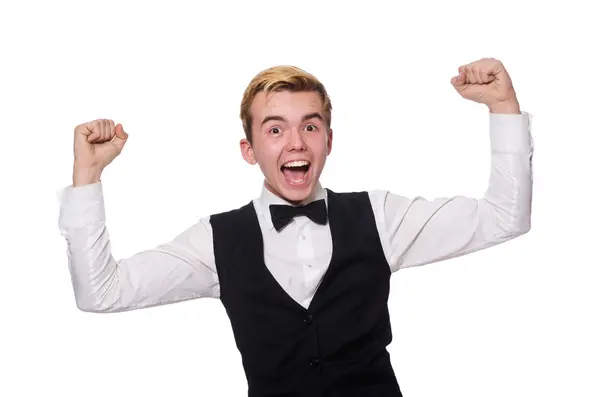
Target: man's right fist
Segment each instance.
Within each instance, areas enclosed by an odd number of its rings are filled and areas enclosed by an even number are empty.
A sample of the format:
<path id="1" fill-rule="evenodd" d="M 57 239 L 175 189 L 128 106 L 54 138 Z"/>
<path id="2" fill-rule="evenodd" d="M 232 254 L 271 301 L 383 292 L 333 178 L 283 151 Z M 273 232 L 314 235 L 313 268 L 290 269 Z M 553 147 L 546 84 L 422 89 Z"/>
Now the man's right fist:
<path id="1" fill-rule="evenodd" d="M 123 130 L 123 126 L 120 124 L 115 125 L 114 120 L 102 119 L 98 119 L 93 121 L 81 124 L 75 128 L 74 147 L 74 168 L 80 172 L 93 172 L 98 174 L 120 154 L 128 138 L 128 134 Z"/>
<path id="2" fill-rule="evenodd" d="M 103 170 L 109 164 L 120 154 L 128 138 L 128 134 L 124 132 L 122 125 L 120 124 L 115 125 L 112 120 L 104 119 L 100 119 L 81 124 L 75 128 L 74 145 L 74 154 L 73 187 L 99 182 Z"/>

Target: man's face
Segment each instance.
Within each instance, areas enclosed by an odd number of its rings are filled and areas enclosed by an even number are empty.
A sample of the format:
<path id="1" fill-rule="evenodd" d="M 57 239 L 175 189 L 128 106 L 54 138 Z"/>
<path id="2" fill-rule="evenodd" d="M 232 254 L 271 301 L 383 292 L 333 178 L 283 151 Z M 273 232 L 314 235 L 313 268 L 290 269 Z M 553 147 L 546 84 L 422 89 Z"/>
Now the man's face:
<path id="1" fill-rule="evenodd" d="M 265 177 L 267 188 L 275 194 L 292 203 L 299 203 L 310 200 L 331 149 L 332 133 L 326 126 L 320 96 L 315 92 L 301 92 L 279 91 L 267 94 L 262 92 L 255 96 L 250 109 L 252 117 L 252 145 L 244 138 L 240 143 L 243 158 L 250 164 L 258 163 Z"/>

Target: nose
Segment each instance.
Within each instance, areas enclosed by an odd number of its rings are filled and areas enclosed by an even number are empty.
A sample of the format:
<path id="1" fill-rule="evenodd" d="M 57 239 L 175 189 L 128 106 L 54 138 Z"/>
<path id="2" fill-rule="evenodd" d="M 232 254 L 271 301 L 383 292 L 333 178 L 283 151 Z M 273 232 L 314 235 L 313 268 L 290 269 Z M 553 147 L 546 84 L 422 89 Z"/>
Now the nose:
<path id="1" fill-rule="evenodd" d="M 306 145 L 305 138 L 303 135 L 302 131 L 300 131 L 296 128 L 292 128 L 290 132 L 288 143 L 288 150 L 306 150 Z"/>

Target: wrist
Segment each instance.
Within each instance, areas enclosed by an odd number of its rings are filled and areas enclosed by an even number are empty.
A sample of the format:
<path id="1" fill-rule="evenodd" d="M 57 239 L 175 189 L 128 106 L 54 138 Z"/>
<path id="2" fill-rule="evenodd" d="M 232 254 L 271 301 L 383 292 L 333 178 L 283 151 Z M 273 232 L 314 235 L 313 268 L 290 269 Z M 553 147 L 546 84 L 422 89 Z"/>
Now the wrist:
<path id="1" fill-rule="evenodd" d="M 488 106 L 490 113 L 509 114 L 521 114 L 520 106 L 517 100 L 513 99 L 514 100 L 505 101 L 492 104 Z"/>
<path id="2" fill-rule="evenodd" d="M 79 168 L 75 167 L 73 171 L 73 187 L 81 186 L 100 182 L 102 170 L 97 169 Z"/>

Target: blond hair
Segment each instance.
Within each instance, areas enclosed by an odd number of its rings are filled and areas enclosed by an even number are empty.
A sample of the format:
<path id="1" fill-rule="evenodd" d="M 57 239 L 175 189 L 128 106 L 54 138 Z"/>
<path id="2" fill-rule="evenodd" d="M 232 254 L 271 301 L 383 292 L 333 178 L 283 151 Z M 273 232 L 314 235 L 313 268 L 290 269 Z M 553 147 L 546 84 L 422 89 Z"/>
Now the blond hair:
<path id="1" fill-rule="evenodd" d="M 325 121 L 327 128 L 331 128 L 331 113 L 332 107 L 330 98 L 323 84 L 313 75 L 295 66 L 283 65 L 281 66 L 275 66 L 264 70 L 257 74 L 251 81 L 244 92 L 240 108 L 240 117 L 242 121 L 244 132 L 247 140 L 252 144 L 252 124 L 253 122 L 250 108 L 255 97 L 260 91 L 267 93 L 286 90 L 294 92 L 309 91 L 313 91 L 318 93 L 322 101 Z"/>

